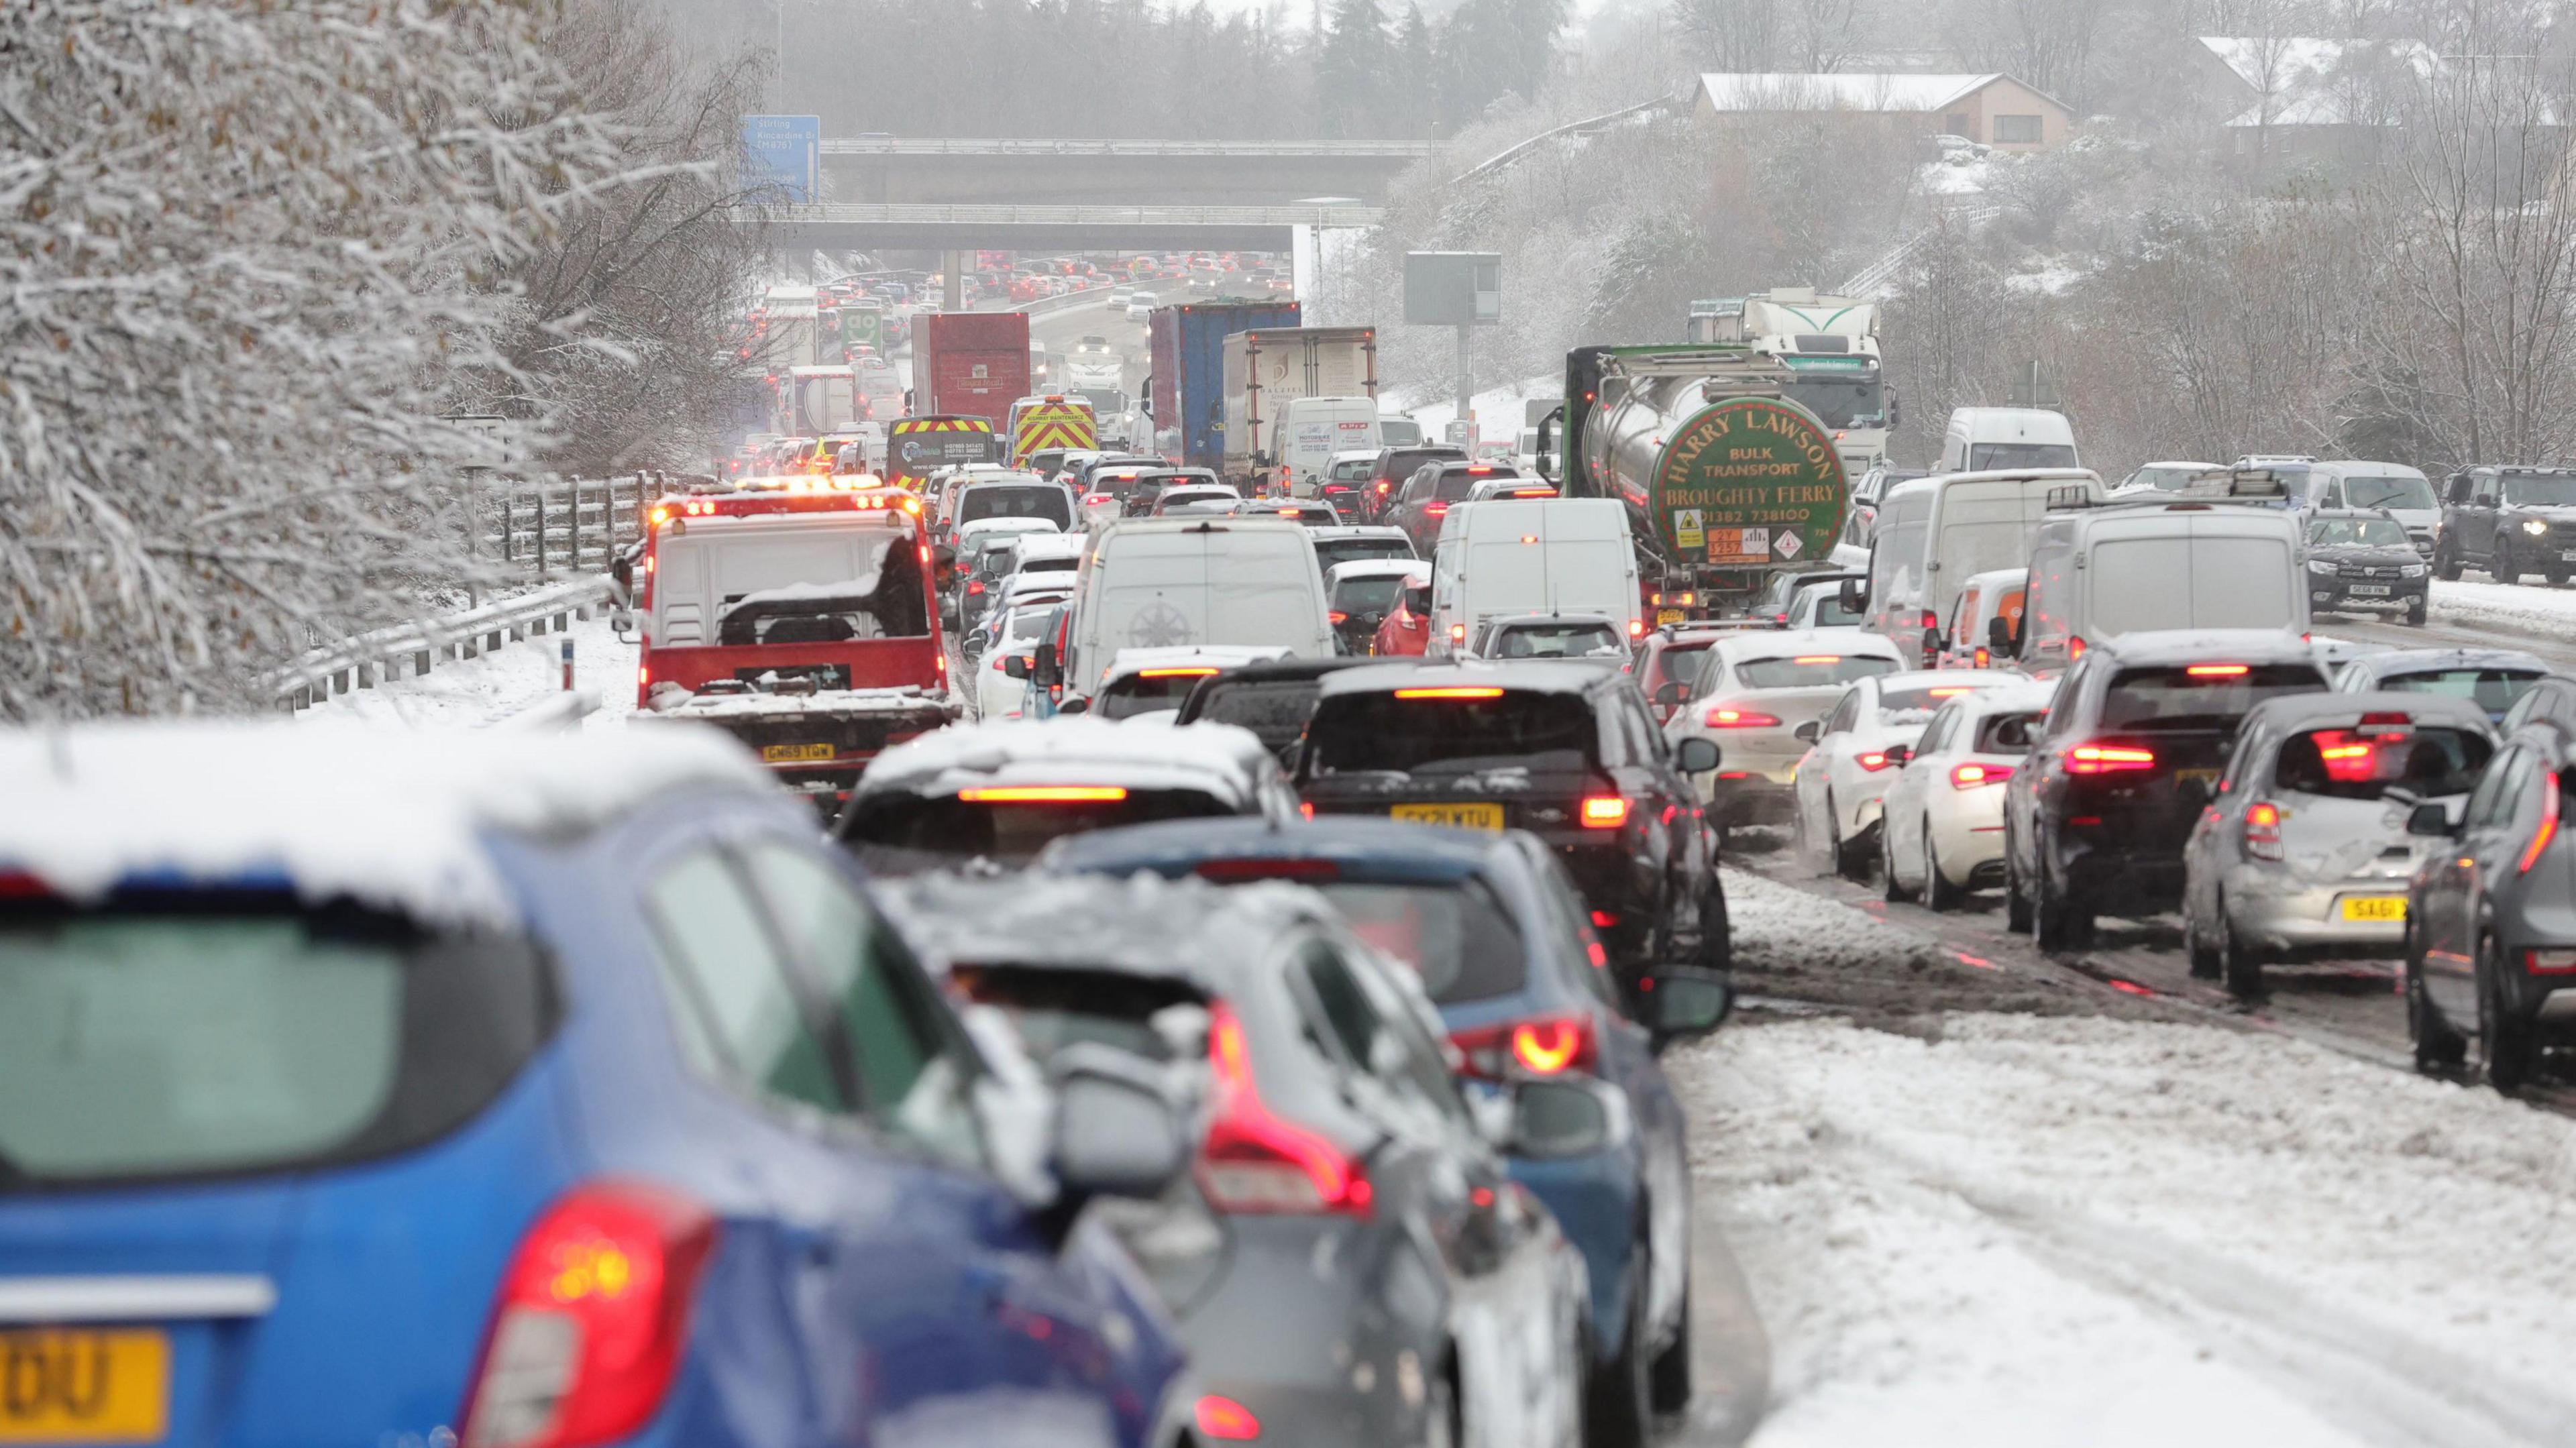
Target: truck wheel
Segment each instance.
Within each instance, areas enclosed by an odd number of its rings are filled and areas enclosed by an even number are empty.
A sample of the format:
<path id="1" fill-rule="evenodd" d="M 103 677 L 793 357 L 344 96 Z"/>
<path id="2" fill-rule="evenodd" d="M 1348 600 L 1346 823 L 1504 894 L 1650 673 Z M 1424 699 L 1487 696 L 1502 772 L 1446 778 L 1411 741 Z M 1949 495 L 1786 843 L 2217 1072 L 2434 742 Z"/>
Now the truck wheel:
<path id="1" fill-rule="evenodd" d="M 2434 575 L 2444 581 L 2459 581 L 2463 571 L 2463 562 L 2453 544 L 2446 538 L 2437 544 L 2432 564 Z"/>

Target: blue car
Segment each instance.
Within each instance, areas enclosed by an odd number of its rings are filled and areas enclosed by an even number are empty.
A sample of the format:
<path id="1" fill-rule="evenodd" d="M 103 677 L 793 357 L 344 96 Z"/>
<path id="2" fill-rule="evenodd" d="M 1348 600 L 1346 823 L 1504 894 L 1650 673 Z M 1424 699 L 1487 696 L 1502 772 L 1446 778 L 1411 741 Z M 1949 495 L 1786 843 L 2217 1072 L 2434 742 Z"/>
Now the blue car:
<path id="1" fill-rule="evenodd" d="M 259 1445 L 778 1445 L 1047 1442 L 1162 1448 L 1187 1440 L 1192 1397 L 1167 1321 L 1135 1263 L 1079 1204 L 1092 1191 L 1154 1195 L 1187 1169 L 1177 1120 L 1163 1152 L 1073 1135 L 1050 1137 L 882 920 L 855 870 L 736 744 L 686 725 L 615 734 L 378 735 L 288 726 L 128 726 L 0 735 L 0 1264 L 0 1442 Z M 1099 1069 L 1058 1078 L 1058 1120 L 1152 1121 L 1163 1097 Z"/>
<path id="2" fill-rule="evenodd" d="M 1418 970 L 1470 1075 L 1496 1084 L 1530 1079 L 1589 1080 L 1621 1099 L 1611 1119 L 1629 1124 L 1598 1151 L 1568 1158 L 1511 1157 L 1510 1172 L 1549 1208 L 1585 1257 L 1591 1282 L 1591 1443 L 1643 1443 L 1655 1413 L 1680 1410 L 1691 1396 L 1688 1304 L 1690 1189 L 1682 1112 L 1656 1057 L 1670 1040 L 1715 1029 L 1730 1004 L 1722 979 L 1708 972 L 1678 968 L 1645 977 L 1641 996 L 1664 1024 L 1650 1030 L 1624 1016 L 1606 951 L 1591 931 L 1582 897 L 1545 844 L 1527 832 L 1476 833 L 1347 816 L 1280 828 L 1253 821 L 1190 821 L 1116 829 L 1060 839 L 1039 857 L 1040 868 L 1237 882 L 1283 878 L 1315 887 L 1335 903 L 1363 938 Z"/>

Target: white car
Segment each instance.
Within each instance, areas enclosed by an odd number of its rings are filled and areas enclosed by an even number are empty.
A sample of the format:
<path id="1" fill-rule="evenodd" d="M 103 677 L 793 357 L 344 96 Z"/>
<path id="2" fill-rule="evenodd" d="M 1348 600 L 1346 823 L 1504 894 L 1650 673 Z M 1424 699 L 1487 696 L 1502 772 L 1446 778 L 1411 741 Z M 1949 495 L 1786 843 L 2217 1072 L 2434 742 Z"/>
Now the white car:
<path id="1" fill-rule="evenodd" d="M 1865 878 L 1878 842 L 1884 796 L 1895 766 L 1916 743 L 1935 711 L 1947 700 L 2020 681 L 2017 676 L 1993 671 L 1931 671 L 1890 672 L 1853 683 L 1823 721 L 1800 726 L 1798 733 L 1812 745 L 1796 767 L 1793 785 L 1798 855 L 1803 859 L 1822 857 L 1831 870 L 1853 880 Z"/>
<path id="2" fill-rule="evenodd" d="M 974 667 L 974 698 L 977 718 L 985 720 L 1014 719 L 1022 717 L 1029 685 L 1025 677 L 1015 677 L 1005 667 L 1010 658 L 1020 658 L 1024 673 L 1036 645 L 1051 636 L 1061 605 L 1061 600 L 1024 604 L 1010 610 L 1000 623 L 996 641 L 986 649 Z"/>
<path id="3" fill-rule="evenodd" d="M 1686 687 L 1677 682 L 1664 684 L 1653 702 L 1674 708 L 1663 730 L 1674 746 L 1691 737 L 1705 738 L 1720 746 L 1721 768 L 1693 779 L 1711 817 L 1721 829 L 1788 822 L 1794 814 L 1791 789 L 1796 764 L 1809 746 L 1796 732 L 1822 718 L 1856 680 L 1900 670 L 1904 664 L 1896 646 L 1885 638 L 1852 630 L 1804 632 L 1750 630 L 1717 638 L 1700 657 L 1697 677 Z"/>
<path id="4" fill-rule="evenodd" d="M 2026 757 L 2055 690 L 2052 682 L 2024 682 L 2007 675 L 2013 682 L 1956 696 L 1937 709 L 1913 749 L 1905 750 L 1885 791 L 1882 834 L 1886 897 L 1892 901 L 1919 897 L 1935 912 L 1957 908 L 1972 889 L 2000 887 L 2005 879 L 2002 812 L 2003 786 Z"/>

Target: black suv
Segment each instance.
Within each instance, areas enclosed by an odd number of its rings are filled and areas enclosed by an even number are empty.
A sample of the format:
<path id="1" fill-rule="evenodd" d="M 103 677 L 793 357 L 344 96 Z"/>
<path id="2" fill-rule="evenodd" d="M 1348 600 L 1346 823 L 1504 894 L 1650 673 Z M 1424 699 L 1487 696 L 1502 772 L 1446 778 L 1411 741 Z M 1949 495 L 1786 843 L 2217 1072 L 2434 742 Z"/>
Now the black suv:
<path id="1" fill-rule="evenodd" d="M 2432 562 L 2437 574 L 2446 581 L 2458 580 L 2464 567 L 2484 568 L 2499 583 L 2518 584 L 2527 573 L 2538 572 L 2553 586 L 2564 585 L 2576 570 L 2576 469 L 2481 466 L 2450 476 Z"/>
<path id="2" fill-rule="evenodd" d="M 2426 622 L 2429 594 L 2428 568 L 2399 521 L 2384 513 L 2349 510 L 2320 510 L 2310 513 L 2306 528 L 2306 578 L 2313 612 L 2357 612 L 2402 609 L 2406 624 L 2419 627 Z"/>
<path id="3" fill-rule="evenodd" d="M 2286 632 L 2247 629 L 2140 632 L 2112 638 L 2084 652 L 2065 675 L 2025 764 L 2012 772 L 2003 800 L 2009 928 L 2031 929 L 2041 950 L 2079 949 L 2089 943 L 2096 914 L 2141 917 L 2177 907 L 2185 884 L 2184 848 L 2232 750 L 2238 726 L 2255 705 L 2269 698 L 2326 690 L 2327 682 L 2307 641 Z"/>
<path id="4" fill-rule="evenodd" d="M 1628 987 L 1643 969 L 1682 957 L 1723 969 L 1728 953 L 1725 900 L 1715 869 L 1720 844 L 1686 777 L 1718 768 L 1718 746 L 1696 737 L 1668 746 L 1628 675 L 1613 667 L 1573 663 L 1524 663 L 1505 668 L 1467 665 L 1373 665 L 1332 672 L 1322 680 L 1292 776 L 1308 807 L 1318 813 L 1365 814 L 1471 830 L 1528 829 L 1556 853 L 1583 892 L 1594 924 L 1620 958 Z"/>

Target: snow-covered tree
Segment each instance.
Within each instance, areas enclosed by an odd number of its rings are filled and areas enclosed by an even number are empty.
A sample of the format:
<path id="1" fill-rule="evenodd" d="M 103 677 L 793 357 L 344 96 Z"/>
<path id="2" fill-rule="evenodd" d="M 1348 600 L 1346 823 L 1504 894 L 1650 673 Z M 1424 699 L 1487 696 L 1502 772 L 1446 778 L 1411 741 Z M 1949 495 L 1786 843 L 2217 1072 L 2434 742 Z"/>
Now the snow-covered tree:
<path id="1" fill-rule="evenodd" d="M 513 373 L 495 342 L 521 303 L 503 280 L 626 175 L 618 138 L 585 110 L 547 42 L 555 6 L 488 0 L 16 0 L 0 9 L 0 398 L 0 717 L 72 716 L 252 704 L 261 671 L 310 643 L 404 615 L 469 566 L 457 481 L 463 464 L 490 459 L 474 432 L 444 420 L 461 380 Z M 584 345 L 579 317 L 553 322 L 560 345 Z"/>

